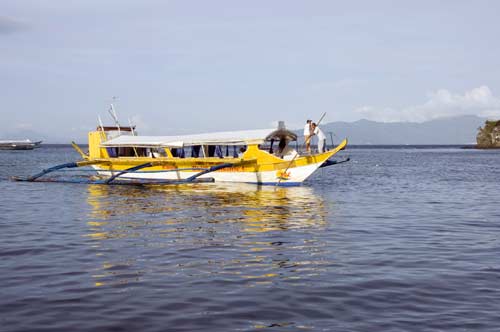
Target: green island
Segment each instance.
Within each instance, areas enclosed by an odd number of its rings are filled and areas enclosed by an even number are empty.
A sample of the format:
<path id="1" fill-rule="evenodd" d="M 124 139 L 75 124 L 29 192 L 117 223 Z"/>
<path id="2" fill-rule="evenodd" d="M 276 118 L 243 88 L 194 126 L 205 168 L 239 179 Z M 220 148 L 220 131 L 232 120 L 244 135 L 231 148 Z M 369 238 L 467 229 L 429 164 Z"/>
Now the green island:
<path id="1" fill-rule="evenodd" d="M 478 133 L 476 137 L 477 148 L 485 149 L 492 148 L 500 148 L 500 120 L 496 121 L 486 120 L 484 127 L 478 128 Z"/>

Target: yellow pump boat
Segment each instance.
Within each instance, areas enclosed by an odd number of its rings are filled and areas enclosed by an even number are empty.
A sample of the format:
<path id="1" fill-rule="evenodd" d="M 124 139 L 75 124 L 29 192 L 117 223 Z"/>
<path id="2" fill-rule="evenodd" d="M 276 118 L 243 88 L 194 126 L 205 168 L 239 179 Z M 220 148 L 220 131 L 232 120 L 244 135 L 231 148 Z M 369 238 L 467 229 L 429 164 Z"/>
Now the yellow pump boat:
<path id="1" fill-rule="evenodd" d="M 16 178 L 16 180 L 34 181 L 45 174 L 61 169 L 88 166 L 92 167 L 102 180 L 98 183 L 179 183 L 202 182 L 232 182 L 287 186 L 299 185 L 319 168 L 339 163 L 328 159 L 347 146 L 347 138 L 335 147 L 322 153 L 300 153 L 291 146 L 297 141 L 297 134 L 288 130 L 281 121 L 278 128 L 255 130 L 224 132 L 177 136 L 136 136 L 135 128 L 115 126 L 108 127 L 100 126 L 88 133 L 88 155 L 72 143 L 84 160 L 52 167 L 25 179 Z"/>

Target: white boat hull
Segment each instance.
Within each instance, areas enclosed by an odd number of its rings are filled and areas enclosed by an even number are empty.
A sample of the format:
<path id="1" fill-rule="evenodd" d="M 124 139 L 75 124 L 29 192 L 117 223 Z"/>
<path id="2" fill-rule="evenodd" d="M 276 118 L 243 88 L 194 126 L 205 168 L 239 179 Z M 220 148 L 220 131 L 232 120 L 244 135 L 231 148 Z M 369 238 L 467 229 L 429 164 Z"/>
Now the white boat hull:
<path id="1" fill-rule="evenodd" d="M 284 186 L 294 186 L 299 185 L 313 173 L 322 163 L 315 163 L 304 166 L 289 168 L 284 175 L 281 170 L 250 172 L 238 172 L 222 170 L 211 172 L 200 176 L 199 179 L 208 178 L 213 178 L 215 182 L 230 182 L 241 183 L 270 184 Z M 150 172 L 144 171 L 137 171 L 120 175 L 118 179 L 149 180 L 184 180 L 194 175 L 200 171 L 154 171 Z M 101 169 L 99 166 L 92 166 L 97 170 L 99 175 L 109 177 L 118 173 L 118 171 L 113 172 Z"/>

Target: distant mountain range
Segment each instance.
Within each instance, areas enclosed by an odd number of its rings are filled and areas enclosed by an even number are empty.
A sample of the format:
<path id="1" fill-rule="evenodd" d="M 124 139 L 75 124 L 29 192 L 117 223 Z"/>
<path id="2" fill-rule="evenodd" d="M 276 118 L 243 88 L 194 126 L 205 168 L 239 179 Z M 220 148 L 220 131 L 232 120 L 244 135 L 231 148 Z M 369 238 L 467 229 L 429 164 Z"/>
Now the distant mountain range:
<path id="1" fill-rule="evenodd" d="M 450 118 L 444 118 L 421 123 L 401 122 L 389 123 L 385 123 L 366 120 L 361 120 L 353 122 L 334 122 L 319 125 L 327 137 L 327 143 L 331 142 L 329 133 L 331 132 L 335 143 L 347 136 L 350 144 L 397 145 L 415 145 L 419 144 L 426 145 L 475 144 L 478 128 L 482 126 L 487 119 L 469 115 Z M 302 129 L 298 135 L 302 137 Z"/>
<path id="2" fill-rule="evenodd" d="M 331 132 L 335 143 L 346 137 L 349 139 L 349 144 L 395 145 L 416 144 L 429 145 L 452 144 L 475 144 L 478 128 L 482 126 L 487 119 L 475 116 L 458 116 L 460 117 L 446 118 L 420 123 L 401 122 L 389 123 L 378 122 L 366 120 L 361 120 L 353 122 L 341 122 L 323 123 L 319 125 L 327 137 L 327 141 L 330 145 L 330 132 Z M 46 143 L 56 143 L 69 144 L 71 140 L 75 140 L 79 143 L 86 144 L 86 134 L 80 135 L 82 137 L 59 137 L 48 135 L 30 130 L 17 130 L 9 133 L 1 133 L 0 139 L 21 139 L 42 140 Z M 299 140 L 303 140 L 302 130 L 295 130 L 299 135 Z"/>

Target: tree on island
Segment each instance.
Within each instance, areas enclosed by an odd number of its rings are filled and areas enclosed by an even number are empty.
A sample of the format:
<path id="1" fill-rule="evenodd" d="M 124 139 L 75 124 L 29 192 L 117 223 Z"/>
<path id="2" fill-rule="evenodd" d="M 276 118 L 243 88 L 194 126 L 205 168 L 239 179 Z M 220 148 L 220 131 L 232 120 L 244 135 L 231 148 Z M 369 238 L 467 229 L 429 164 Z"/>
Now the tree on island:
<path id="1" fill-rule="evenodd" d="M 477 147 L 480 148 L 500 148 L 500 120 L 496 121 L 492 121 L 486 120 L 484 127 L 478 128 L 478 133 L 476 137 Z"/>

